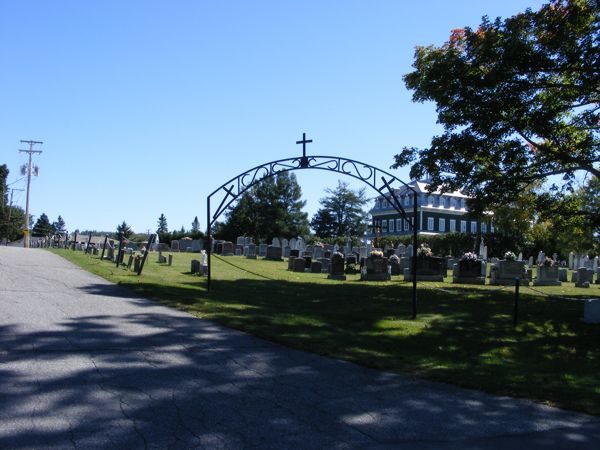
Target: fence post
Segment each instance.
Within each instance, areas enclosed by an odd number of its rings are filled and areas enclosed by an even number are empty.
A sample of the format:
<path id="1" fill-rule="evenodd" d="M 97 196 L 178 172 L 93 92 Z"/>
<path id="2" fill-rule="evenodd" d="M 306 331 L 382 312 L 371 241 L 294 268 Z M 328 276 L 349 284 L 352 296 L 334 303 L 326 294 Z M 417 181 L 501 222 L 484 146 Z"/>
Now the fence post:
<path id="1" fill-rule="evenodd" d="M 518 318 L 518 308 L 519 294 L 520 278 L 516 278 L 515 281 L 515 296 L 513 320 L 513 326 L 515 327 L 517 326 Z"/>

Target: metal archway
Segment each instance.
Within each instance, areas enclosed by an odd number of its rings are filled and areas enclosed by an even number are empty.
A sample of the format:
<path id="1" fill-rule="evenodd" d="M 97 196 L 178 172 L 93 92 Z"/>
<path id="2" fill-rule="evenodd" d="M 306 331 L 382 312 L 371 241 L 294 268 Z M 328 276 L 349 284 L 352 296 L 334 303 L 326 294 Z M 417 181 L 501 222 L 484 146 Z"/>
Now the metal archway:
<path id="1" fill-rule="evenodd" d="M 305 169 L 316 169 L 328 171 L 350 176 L 365 183 L 382 195 L 409 225 L 413 233 L 412 277 L 413 285 L 412 301 L 413 313 L 413 318 L 416 318 L 417 260 L 418 204 L 418 193 L 413 187 L 389 173 L 369 164 L 347 158 L 334 156 L 306 156 L 306 143 L 310 143 L 303 133 L 303 140 L 296 143 L 303 144 L 303 156 L 278 160 L 265 163 L 248 170 L 231 179 L 207 196 L 207 261 L 208 265 L 207 282 L 207 289 L 210 290 L 211 282 L 211 228 L 223 212 L 241 195 L 263 179 L 274 176 L 280 173 Z M 411 221 L 396 195 L 394 190 L 403 187 L 413 193 L 413 217 Z M 211 205 L 213 197 L 219 202 L 219 206 L 211 217 Z"/>

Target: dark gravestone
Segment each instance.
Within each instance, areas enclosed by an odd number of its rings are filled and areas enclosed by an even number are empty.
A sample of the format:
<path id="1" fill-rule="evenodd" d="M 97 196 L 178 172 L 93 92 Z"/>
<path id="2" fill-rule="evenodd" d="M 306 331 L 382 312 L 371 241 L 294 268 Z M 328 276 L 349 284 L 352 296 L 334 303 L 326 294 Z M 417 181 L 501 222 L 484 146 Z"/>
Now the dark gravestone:
<path id="1" fill-rule="evenodd" d="M 346 257 L 346 263 L 347 265 L 351 264 L 355 264 L 357 263 L 357 259 L 356 255 L 352 254 Z"/>
<path id="2" fill-rule="evenodd" d="M 312 261 L 311 266 L 311 273 L 321 273 L 322 265 L 320 261 Z"/>
<path id="3" fill-rule="evenodd" d="M 218 242 L 216 245 L 216 248 L 215 253 L 220 255 L 223 254 L 223 244 L 222 242 Z"/>
<path id="4" fill-rule="evenodd" d="M 296 272 L 304 272 L 305 270 L 305 260 L 302 258 L 295 258 L 293 261 L 293 271 Z"/>
<path id="5" fill-rule="evenodd" d="M 299 257 L 300 251 L 296 249 L 292 249 L 291 251 L 290 249 L 290 256 L 297 257 Z"/>
<path id="6" fill-rule="evenodd" d="M 142 258 L 139 255 L 135 257 L 134 262 L 134 269 L 133 269 L 135 273 L 138 273 L 139 271 Z"/>
<path id="7" fill-rule="evenodd" d="M 191 260 L 191 273 L 193 274 L 200 273 L 200 261 L 198 260 Z"/>
<path id="8" fill-rule="evenodd" d="M 266 255 L 265 259 L 269 260 L 280 261 L 282 260 L 282 249 L 281 247 L 273 246 L 268 246 L 267 248 Z"/>
<path id="9" fill-rule="evenodd" d="M 297 257 L 290 256 L 288 259 L 288 269 L 289 271 L 293 271 L 294 265 L 294 261 L 296 258 Z"/>
<path id="10" fill-rule="evenodd" d="M 331 258 L 330 269 L 328 277 L 329 279 L 346 280 L 346 276 L 344 273 L 344 258 Z"/>
<path id="11" fill-rule="evenodd" d="M 133 262 L 134 256 L 133 258 L 133 254 L 130 254 L 128 259 L 127 266 L 127 270 L 130 270 Z"/>
<path id="12" fill-rule="evenodd" d="M 331 259 L 323 257 L 324 258 L 319 258 L 318 261 L 320 262 L 322 267 L 321 271 L 327 273 L 329 273 L 329 271 Z"/>
<path id="13" fill-rule="evenodd" d="M 305 267 L 306 269 L 310 269 L 312 261 L 312 257 L 310 256 L 306 256 L 303 258 L 305 262 Z"/>

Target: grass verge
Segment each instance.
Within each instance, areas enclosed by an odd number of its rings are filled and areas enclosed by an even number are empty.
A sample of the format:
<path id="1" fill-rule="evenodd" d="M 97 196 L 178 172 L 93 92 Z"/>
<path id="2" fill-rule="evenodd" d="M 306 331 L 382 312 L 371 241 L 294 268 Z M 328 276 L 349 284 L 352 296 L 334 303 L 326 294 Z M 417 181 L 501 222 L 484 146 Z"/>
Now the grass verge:
<path id="1" fill-rule="evenodd" d="M 588 289 L 574 288 L 572 283 L 563 283 L 562 287 L 521 288 L 519 323 L 515 328 L 512 320 L 514 288 L 468 286 L 445 283 L 418 283 L 418 319 L 411 320 L 411 285 L 395 278 L 390 282 L 360 282 L 357 276 L 349 276 L 346 282 L 328 280 L 325 275 L 287 272 L 287 263 L 239 258 L 213 258 L 213 283 L 211 291 L 207 292 L 205 279 L 190 274 L 190 260 L 199 256 L 185 253 L 174 254 L 172 266 L 158 264 L 156 254 L 152 253 L 140 277 L 100 258 L 66 250 L 51 250 L 85 269 L 161 303 L 251 334 L 292 347 L 349 361 L 366 366 L 454 384 L 496 394 L 528 398 L 547 404 L 600 415 L 600 325 L 582 324 L 583 303 L 558 299 L 562 297 L 583 298 L 600 297 L 600 287 L 595 285 Z"/>

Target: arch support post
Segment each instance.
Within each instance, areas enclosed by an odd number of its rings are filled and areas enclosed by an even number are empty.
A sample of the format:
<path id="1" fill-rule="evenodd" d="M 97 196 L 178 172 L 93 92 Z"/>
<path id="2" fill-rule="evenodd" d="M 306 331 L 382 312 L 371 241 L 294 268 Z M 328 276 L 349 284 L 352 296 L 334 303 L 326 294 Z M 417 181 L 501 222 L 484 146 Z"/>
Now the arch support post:
<path id="1" fill-rule="evenodd" d="M 416 320 L 417 312 L 417 244 L 419 223 L 418 216 L 418 207 L 417 203 L 418 199 L 418 195 L 417 192 L 413 192 L 413 244 L 412 267 L 412 281 L 413 285 L 412 294 L 412 318 Z"/>
<path id="2" fill-rule="evenodd" d="M 210 200 L 210 196 L 207 199 L 207 231 L 206 236 L 207 242 L 206 246 L 207 256 L 207 291 L 210 291 L 211 285 L 211 253 L 212 249 L 211 240 L 211 221 Z"/>

